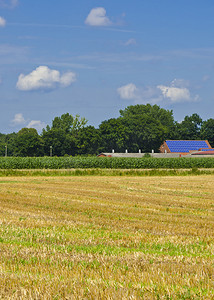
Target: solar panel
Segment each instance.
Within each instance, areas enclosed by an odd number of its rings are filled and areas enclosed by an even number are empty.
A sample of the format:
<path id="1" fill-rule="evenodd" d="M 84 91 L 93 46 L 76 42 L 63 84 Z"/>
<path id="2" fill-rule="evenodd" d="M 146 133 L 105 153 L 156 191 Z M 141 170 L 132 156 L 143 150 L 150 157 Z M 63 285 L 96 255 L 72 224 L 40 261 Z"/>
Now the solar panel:
<path id="1" fill-rule="evenodd" d="M 208 148 L 206 141 L 198 140 L 193 141 L 183 140 L 177 140 L 172 141 L 168 140 L 166 143 L 171 152 L 182 152 L 187 153 L 192 150 L 198 150 L 201 148 Z"/>
<path id="2" fill-rule="evenodd" d="M 200 151 L 214 151 L 214 149 L 213 149 L 207 148 L 209 149 L 203 149 Z"/>

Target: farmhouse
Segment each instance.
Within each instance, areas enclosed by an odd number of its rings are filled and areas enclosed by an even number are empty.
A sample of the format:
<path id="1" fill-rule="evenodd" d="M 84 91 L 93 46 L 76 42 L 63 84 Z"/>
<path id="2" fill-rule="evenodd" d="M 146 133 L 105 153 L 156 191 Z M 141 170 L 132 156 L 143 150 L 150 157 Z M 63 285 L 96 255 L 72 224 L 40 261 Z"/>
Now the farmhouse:
<path id="1" fill-rule="evenodd" d="M 121 153 L 114 153 L 116 152 L 108 153 L 103 152 L 99 154 L 96 156 L 101 157 L 122 157 L 127 158 L 131 157 L 136 158 L 141 158 L 145 156 L 145 153 L 140 153 L 142 152 L 136 153 L 127 153 L 129 152 Z M 151 157 L 158 157 L 160 158 L 171 157 L 173 158 L 178 157 L 181 155 L 178 153 L 154 153 L 154 151 L 153 150 L 150 154 Z"/>
<path id="2" fill-rule="evenodd" d="M 154 153 L 154 151 L 153 150 L 150 154 L 151 157 L 173 157 L 190 156 L 194 155 L 194 157 L 198 155 L 203 156 L 207 156 L 214 155 L 214 150 L 209 143 L 208 140 L 166 140 L 161 146 L 159 150 L 160 153 Z M 112 153 L 109 153 L 103 152 L 98 155 L 98 157 L 130 157 L 141 158 L 146 154 L 141 152 L 139 149 L 139 153 L 128 153 L 127 149 L 125 153 L 115 153 L 112 149 Z"/>
<path id="3" fill-rule="evenodd" d="M 201 152 L 203 155 L 214 154 L 214 150 L 209 143 L 208 140 L 167 140 L 161 145 L 160 149 L 160 153 L 178 153 L 182 155 L 195 154 Z"/>

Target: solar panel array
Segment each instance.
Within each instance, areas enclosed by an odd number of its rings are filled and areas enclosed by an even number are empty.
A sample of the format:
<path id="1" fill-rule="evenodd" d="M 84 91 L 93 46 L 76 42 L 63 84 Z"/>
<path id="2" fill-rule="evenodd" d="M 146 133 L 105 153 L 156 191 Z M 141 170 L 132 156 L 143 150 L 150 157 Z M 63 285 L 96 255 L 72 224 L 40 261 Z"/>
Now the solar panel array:
<path id="1" fill-rule="evenodd" d="M 200 151 L 214 151 L 214 149 L 209 149 L 211 148 L 207 149 L 203 149 Z"/>
<path id="2" fill-rule="evenodd" d="M 199 141 L 195 140 L 194 141 L 190 140 L 177 140 L 171 141 L 169 139 L 166 143 L 171 152 L 178 152 L 187 153 L 192 150 L 198 150 L 201 148 L 208 148 L 206 141 L 198 140 Z"/>

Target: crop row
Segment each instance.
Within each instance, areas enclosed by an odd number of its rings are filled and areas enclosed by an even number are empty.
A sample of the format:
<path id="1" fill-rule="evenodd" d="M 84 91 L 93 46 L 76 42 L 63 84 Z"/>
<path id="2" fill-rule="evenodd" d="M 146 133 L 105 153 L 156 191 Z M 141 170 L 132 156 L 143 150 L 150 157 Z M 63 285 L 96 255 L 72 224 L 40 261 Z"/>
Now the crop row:
<path id="1" fill-rule="evenodd" d="M 108 158 L 86 157 L 21 157 L 0 157 L 0 169 L 51 169 L 92 168 L 98 168 L 121 169 L 152 169 L 165 168 L 169 169 L 202 168 L 214 168 L 214 158 Z"/>

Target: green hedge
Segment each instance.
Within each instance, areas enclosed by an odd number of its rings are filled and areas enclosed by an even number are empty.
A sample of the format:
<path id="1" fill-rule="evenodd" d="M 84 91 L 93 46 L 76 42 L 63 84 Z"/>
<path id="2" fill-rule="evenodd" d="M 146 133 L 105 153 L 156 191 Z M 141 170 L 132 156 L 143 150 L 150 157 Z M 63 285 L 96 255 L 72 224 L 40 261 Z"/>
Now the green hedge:
<path id="1" fill-rule="evenodd" d="M 0 169 L 55 169 L 88 168 L 99 168 L 122 169 L 156 169 L 160 168 L 173 169 L 206 168 L 214 168 L 214 158 L 109 158 L 87 157 L 34 157 L 36 158 L 28 157 L 24 158 L 20 157 L 0 157 Z"/>

